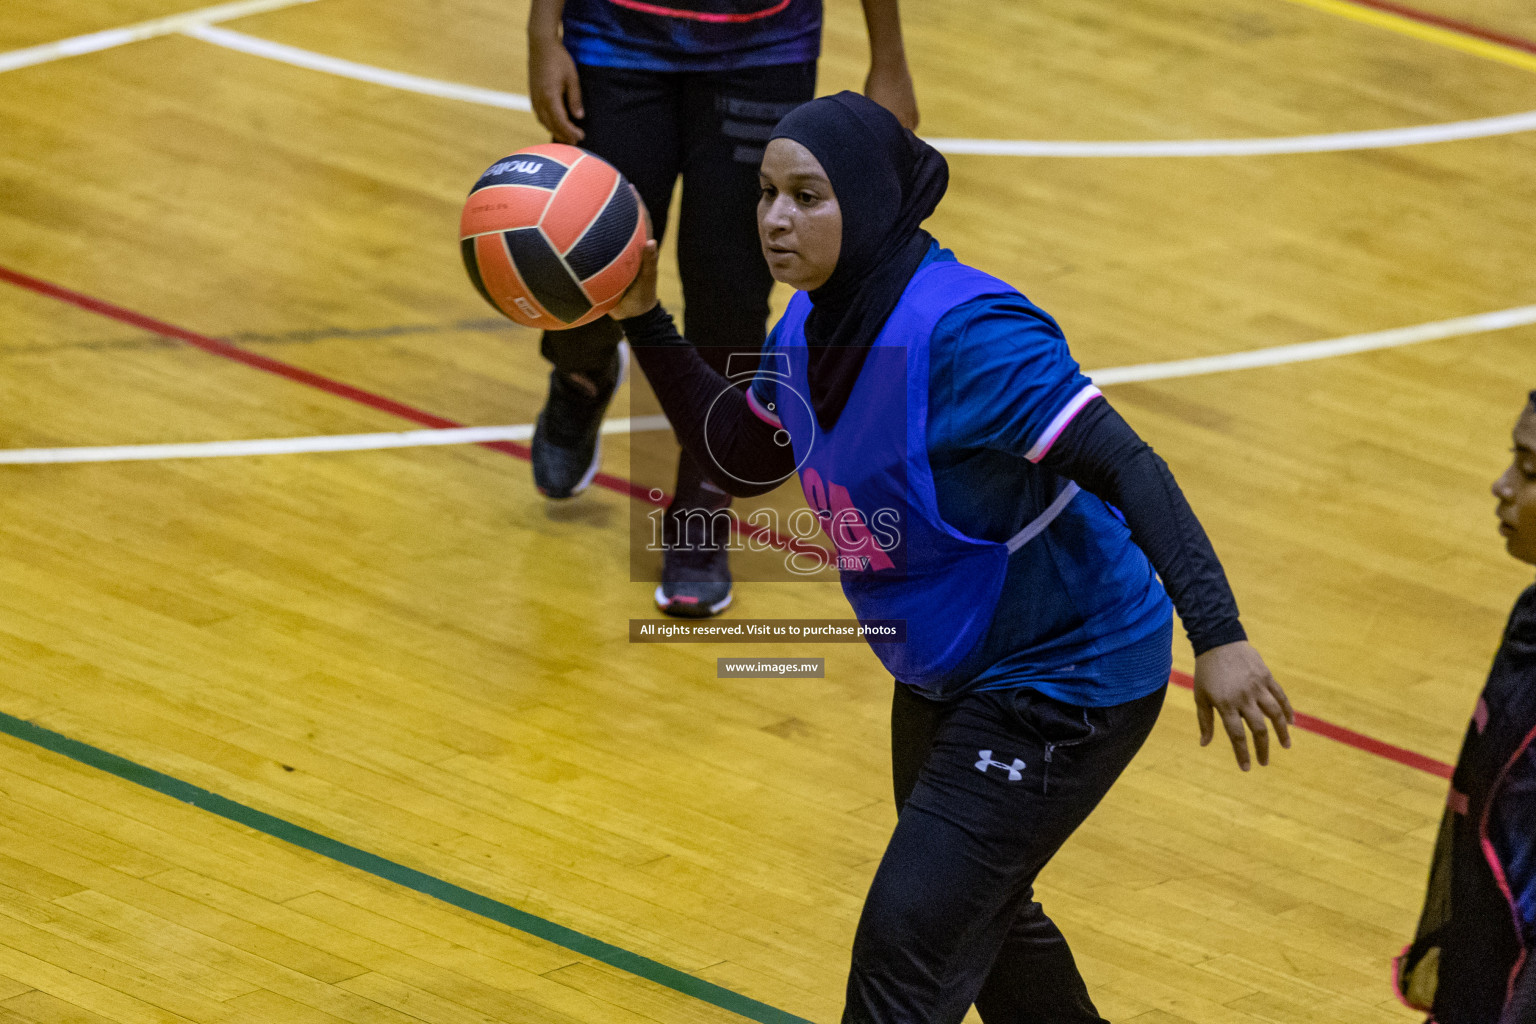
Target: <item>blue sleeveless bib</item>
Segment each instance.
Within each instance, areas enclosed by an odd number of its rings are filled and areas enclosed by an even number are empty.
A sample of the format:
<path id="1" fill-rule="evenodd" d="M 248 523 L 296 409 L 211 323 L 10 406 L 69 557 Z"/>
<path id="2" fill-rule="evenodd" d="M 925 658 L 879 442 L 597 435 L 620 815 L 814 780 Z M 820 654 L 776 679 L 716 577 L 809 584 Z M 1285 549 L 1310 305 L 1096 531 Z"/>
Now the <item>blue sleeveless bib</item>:
<path id="1" fill-rule="evenodd" d="M 988 295 L 1017 294 L 1008 284 L 958 262 L 929 262 L 915 274 L 873 346 L 846 405 L 831 431 L 820 430 L 809 402 L 808 353 L 803 326 L 812 306 L 804 292 L 794 296 L 779 326 L 780 351 L 788 360 L 788 378 L 779 383 L 778 415 L 790 437 L 805 498 L 835 546 L 843 590 L 859 620 L 906 620 L 906 643 L 871 643 L 872 649 L 897 680 L 920 688 L 933 684 L 958 665 L 988 631 L 1004 584 L 1010 554 L 1044 530 L 1077 496 L 1078 486 L 1066 482 L 1049 508 L 1006 543 L 965 536 L 941 518 L 927 447 L 930 336 L 944 315 L 961 304 Z"/>

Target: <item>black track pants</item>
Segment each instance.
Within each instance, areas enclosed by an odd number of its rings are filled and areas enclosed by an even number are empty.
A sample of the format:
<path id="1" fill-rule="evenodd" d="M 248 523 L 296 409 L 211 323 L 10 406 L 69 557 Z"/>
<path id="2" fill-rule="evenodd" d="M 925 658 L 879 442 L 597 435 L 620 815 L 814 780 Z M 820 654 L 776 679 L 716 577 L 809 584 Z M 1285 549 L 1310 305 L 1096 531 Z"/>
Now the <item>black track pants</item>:
<path id="1" fill-rule="evenodd" d="M 874 879 L 855 937 L 843 1024 L 958 1024 L 974 1002 L 986 1024 L 1102 1024 L 1063 936 L 1033 897 L 1033 883 L 1040 870 L 1095 807 L 1141 747 L 1157 719 L 1165 690 L 1112 708 L 1084 708 L 1063 703 L 1026 689 L 968 695 L 946 705 L 930 702 L 897 683 L 892 716 L 893 769 L 900 819 Z"/>

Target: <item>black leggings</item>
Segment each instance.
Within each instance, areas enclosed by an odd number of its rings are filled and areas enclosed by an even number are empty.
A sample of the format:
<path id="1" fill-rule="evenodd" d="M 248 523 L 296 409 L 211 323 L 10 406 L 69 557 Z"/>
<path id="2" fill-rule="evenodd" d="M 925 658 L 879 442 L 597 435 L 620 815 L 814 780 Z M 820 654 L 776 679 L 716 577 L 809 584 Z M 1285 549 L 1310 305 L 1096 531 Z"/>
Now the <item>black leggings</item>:
<path id="1" fill-rule="evenodd" d="M 759 353 L 765 338 L 772 279 L 759 247 L 755 211 L 759 192 L 758 169 L 767 138 L 781 116 L 814 96 L 816 65 L 812 62 L 717 72 L 660 72 L 579 65 L 585 119 L 578 122 L 587 134 L 581 146 L 611 162 L 637 187 L 659 237 L 664 230 L 675 182 L 682 176 L 677 252 L 685 306 L 685 334 L 715 370 L 725 373 L 731 352 Z M 623 332 L 606 316 L 580 328 L 544 334 L 540 351 L 562 372 L 601 375 L 607 371 Z M 685 503 L 699 476 L 686 452 L 680 461 L 678 491 Z"/>
<path id="2" fill-rule="evenodd" d="M 843 1024 L 958 1024 L 974 1002 L 986 1024 L 1105 1024 L 1092 1003 L 1064 937 L 1033 897 L 1032 886 L 1040 870 L 1095 807 L 1141 747 L 1157 719 L 1166 690 L 1114 707 L 1086 708 L 1069 705 L 1027 689 L 971 694 L 945 704 L 929 701 L 897 683 L 892 714 L 893 775 L 900 818 L 867 897 L 854 942 Z"/>

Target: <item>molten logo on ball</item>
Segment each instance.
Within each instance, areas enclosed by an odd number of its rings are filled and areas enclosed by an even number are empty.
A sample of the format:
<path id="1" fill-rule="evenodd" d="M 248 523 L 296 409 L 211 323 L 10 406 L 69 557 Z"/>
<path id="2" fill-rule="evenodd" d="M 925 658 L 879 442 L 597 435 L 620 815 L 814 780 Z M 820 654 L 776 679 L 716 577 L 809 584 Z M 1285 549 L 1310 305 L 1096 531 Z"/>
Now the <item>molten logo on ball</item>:
<path id="1" fill-rule="evenodd" d="M 495 309 L 524 326 L 555 330 L 578 326 L 605 315 L 618 301 L 638 272 L 641 251 L 648 237 L 645 217 L 635 190 L 618 171 L 601 159 L 574 146 L 551 143 L 526 148 L 493 164 L 476 183 L 465 204 L 460 224 L 461 250 L 470 280 Z"/>

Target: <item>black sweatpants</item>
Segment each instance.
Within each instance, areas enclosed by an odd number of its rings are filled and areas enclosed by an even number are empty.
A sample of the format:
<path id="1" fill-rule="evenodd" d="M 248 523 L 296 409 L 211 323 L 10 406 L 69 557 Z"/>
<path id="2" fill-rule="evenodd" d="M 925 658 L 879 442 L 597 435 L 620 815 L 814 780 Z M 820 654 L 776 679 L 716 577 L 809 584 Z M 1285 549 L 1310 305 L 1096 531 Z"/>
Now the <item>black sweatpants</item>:
<path id="1" fill-rule="evenodd" d="M 637 187 L 659 237 L 664 230 L 675 182 L 682 176 L 677 252 L 684 300 L 684 333 L 716 371 L 725 373 L 731 352 L 759 353 L 765 338 L 772 278 L 761 253 L 756 226 L 759 164 L 768 138 L 780 117 L 814 96 L 816 64 L 812 62 L 716 72 L 662 72 L 578 65 L 585 118 L 578 122 L 586 134 L 581 146 L 613 164 Z M 578 328 L 543 335 L 541 353 L 562 372 L 600 375 L 606 372 L 623 332 L 611 318 L 604 317 Z M 685 504 L 698 482 L 698 472 L 685 452 L 679 462 L 678 496 Z"/>
<path id="2" fill-rule="evenodd" d="M 1028 689 L 970 694 L 947 703 L 929 701 L 898 682 L 892 709 L 893 774 L 900 817 L 865 903 L 854 943 L 843 1024 L 958 1024 L 974 1002 L 986 1024 L 1106 1024 L 1093 1005 L 1064 937 L 1033 897 L 1033 884 L 1040 870 L 1095 807 L 1141 747 L 1157 719 L 1166 690 L 1115 707 L 1087 708 L 1069 705 Z"/>

